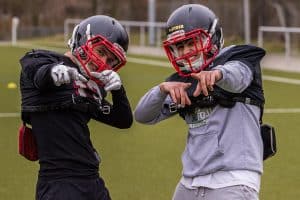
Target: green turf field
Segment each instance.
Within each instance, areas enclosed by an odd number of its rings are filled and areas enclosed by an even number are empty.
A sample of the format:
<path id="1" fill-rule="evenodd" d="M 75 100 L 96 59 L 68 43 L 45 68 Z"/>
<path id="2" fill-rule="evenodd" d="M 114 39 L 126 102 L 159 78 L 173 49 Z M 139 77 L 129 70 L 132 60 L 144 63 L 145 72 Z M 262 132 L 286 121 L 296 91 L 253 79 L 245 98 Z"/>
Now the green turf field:
<path id="1" fill-rule="evenodd" d="M 93 144 L 100 153 L 103 162 L 100 168 L 100 173 L 104 178 L 114 200 L 170 200 L 181 173 L 181 163 L 180 158 L 185 144 L 186 132 L 184 123 L 178 116 L 157 125 L 148 126 L 135 123 L 129 130 L 120 130 L 92 121 L 90 125 Z M 12 81 L 18 84 L 20 67 L 17 60 L 29 49 L 0 46 L 1 63 L 0 70 L 0 132 L 1 136 L 0 143 L 0 200 L 34 200 L 35 184 L 37 179 L 38 163 L 28 161 L 18 155 L 17 132 L 20 121 L 19 116 L 2 116 L 6 113 L 20 113 L 20 98 L 19 89 L 8 89 L 7 84 Z M 299 155 L 300 149 L 300 133 L 299 123 L 300 113 L 270 113 L 264 114 L 264 121 L 269 122 L 277 128 L 278 154 L 265 162 L 264 173 L 262 180 L 260 199 L 265 200 L 281 200 L 285 199 L 296 200 L 300 199 L 300 159 Z M 128 62 L 127 66 L 120 71 L 123 82 L 125 86 L 133 108 L 139 99 L 148 89 L 162 81 L 169 73 L 173 72 L 171 68 L 158 67 Z M 266 109 L 277 108 L 300 108 L 300 97 L 299 93 L 300 85 L 291 84 L 268 81 L 264 81 L 264 86 L 266 98 Z M 288 78 L 300 79 L 300 74 L 269 71 L 264 71 L 264 75 L 280 76 Z"/>

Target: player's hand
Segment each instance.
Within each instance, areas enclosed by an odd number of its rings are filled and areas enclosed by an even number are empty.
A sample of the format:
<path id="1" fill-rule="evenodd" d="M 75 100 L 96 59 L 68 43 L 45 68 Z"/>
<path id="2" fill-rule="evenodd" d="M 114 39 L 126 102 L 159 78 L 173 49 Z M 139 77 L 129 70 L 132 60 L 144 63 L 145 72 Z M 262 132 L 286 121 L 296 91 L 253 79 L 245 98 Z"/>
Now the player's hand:
<path id="1" fill-rule="evenodd" d="M 181 107 L 185 107 L 185 105 L 191 105 L 191 102 L 187 94 L 186 89 L 190 87 L 191 85 L 191 83 L 175 82 L 164 82 L 159 85 L 161 91 L 170 95 L 174 103 Z"/>
<path id="2" fill-rule="evenodd" d="M 87 82 L 87 79 L 82 75 L 78 72 L 76 68 L 69 67 L 61 64 L 54 66 L 51 70 L 51 76 L 56 86 L 59 86 L 63 84 L 67 84 L 71 82 L 71 80 L 79 80 L 83 82 Z"/>
<path id="3" fill-rule="evenodd" d="M 191 77 L 198 80 L 198 83 L 196 88 L 193 94 L 194 97 L 199 96 L 202 91 L 203 95 L 208 96 L 208 91 L 213 91 L 213 87 L 216 82 L 222 78 L 222 72 L 219 70 L 213 70 L 211 71 L 202 71 L 198 73 L 193 73 L 192 72 Z"/>
<path id="4" fill-rule="evenodd" d="M 119 90 L 121 88 L 122 84 L 120 77 L 115 71 L 111 70 L 105 70 L 101 72 L 91 72 L 90 75 L 99 80 L 104 84 L 104 88 L 106 91 Z"/>

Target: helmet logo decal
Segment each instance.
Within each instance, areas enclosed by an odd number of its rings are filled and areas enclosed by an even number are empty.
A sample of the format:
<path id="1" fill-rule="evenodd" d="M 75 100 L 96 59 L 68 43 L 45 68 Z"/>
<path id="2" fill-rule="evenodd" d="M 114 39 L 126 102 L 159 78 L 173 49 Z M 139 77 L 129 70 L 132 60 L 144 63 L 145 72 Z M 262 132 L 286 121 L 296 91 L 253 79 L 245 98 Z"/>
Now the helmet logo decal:
<path id="1" fill-rule="evenodd" d="M 184 25 L 182 24 L 180 25 L 173 26 L 169 28 L 168 29 L 168 34 L 170 34 L 176 31 L 180 30 L 184 30 Z"/>
<path id="2" fill-rule="evenodd" d="M 169 34 L 168 34 L 167 38 L 168 40 L 174 38 L 174 37 L 183 36 L 185 35 L 185 31 L 183 30 L 177 30 L 179 31 L 175 31 Z"/>

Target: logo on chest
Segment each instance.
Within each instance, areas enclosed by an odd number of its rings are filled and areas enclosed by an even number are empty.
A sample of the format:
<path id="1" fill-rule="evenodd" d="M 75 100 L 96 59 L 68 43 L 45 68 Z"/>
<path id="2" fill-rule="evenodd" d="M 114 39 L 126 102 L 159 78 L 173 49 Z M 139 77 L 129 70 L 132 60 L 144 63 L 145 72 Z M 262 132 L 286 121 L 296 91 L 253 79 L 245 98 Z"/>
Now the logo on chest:
<path id="1" fill-rule="evenodd" d="M 188 124 L 190 128 L 194 128 L 199 127 L 206 125 L 209 117 L 213 110 L 213 108 L 196 108 L 195 107 L 194 112 L 190 113 L 185 116 L 185 120 L 187 124 Z"/>

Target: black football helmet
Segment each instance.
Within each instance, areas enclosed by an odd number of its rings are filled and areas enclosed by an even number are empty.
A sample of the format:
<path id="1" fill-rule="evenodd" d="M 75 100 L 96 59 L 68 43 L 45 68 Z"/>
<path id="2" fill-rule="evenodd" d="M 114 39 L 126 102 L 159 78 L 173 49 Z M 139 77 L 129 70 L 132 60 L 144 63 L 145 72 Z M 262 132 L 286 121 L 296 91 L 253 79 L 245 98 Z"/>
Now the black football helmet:
<path id="1" fill-rule="evenodd" d="M 216 16 L 210 9 L 202 5 L 196 4 L 187 4 L 189 5 L 184 5 L 176 9 L 170 16 L 167 22 L 167 38 L 163 43 L 165 51 L 172 65 L 181 76 L 189 76 L 191 73 L 198 72 L 205 69 L 214 59 L 224 44 L 222 29 Z M 183 48 L 186 44 L 189 48 L 188 52 L 181 51 L 181 53 L 179 48 Z"/>
<path id="2" fill-rule="evenodd" d="M 85 19 L 81 22 L 74 28 L 72 36 L 68 43 L 72 53 L 74 55 L 82 73 L 89 78 L 93 79 L 89 72 L 94 71 L 99 72 L 106 69 L 110 69 L 116 71 L 126 64 L 126 57 L 125 52 L 127 51 L 129 42 L 128 35 L 126 31 L 122 25 L 115 19 L 111 17 L 103 15 L 96 15 Z M 101 59 L 99 55 L 104 53 L 110 55 L 110 58 L 104 62 Z"/>

